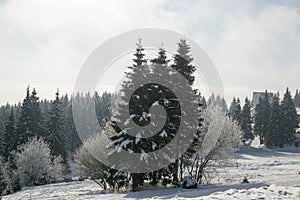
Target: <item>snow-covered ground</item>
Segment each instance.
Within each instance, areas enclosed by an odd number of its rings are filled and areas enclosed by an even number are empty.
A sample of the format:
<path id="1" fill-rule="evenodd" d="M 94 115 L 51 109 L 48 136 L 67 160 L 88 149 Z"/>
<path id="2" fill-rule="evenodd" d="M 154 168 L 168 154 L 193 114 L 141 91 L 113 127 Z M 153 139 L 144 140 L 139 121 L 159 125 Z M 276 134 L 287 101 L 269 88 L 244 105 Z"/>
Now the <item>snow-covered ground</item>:
<path id="1" fill-rule="evenodd" d="M 201 186 L 197 189 L 190 189 L 192 190 L 178 188 L 149 190 L 132 193 L 112 193 L 106 194 L 102 192 L 98 185 L 91 181 L 87 181 L 55 184 L 42 186 L 30 187 L 25 188 L 21 191 L 14 194 L 3 197 L 4 200 L 51 199 L 74 199 L 78 200 L 89 199 L 109 199 L 113 200 L 124 199 L 212 199 L 240 199 L 244 200 L 251 199 L 291 199 L 300 200 L 300 148 L 289 148 L 269 150 L 264 148 L 260 148 L 258 142 L 254 141 L 251 147 L 242 147 L 236 155 L 236 160 L 230 163 L 214 166 L 217 173 L 216 177 L 213 181 L 214 185 Z M 241 182 L 246 176 L 250 183 L 241 184 Z"/>

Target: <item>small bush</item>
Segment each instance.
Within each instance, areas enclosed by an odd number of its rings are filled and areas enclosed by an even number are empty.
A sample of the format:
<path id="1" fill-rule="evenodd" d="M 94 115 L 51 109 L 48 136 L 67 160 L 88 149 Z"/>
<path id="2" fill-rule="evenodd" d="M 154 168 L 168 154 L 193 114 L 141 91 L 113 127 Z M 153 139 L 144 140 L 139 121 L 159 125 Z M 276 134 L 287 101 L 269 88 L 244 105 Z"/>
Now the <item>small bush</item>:
<path id="1" fill-rule="evenodd" d="M 87 176 L 89 177 L 98 184 L 105 190 L 111 190 L 116 191 L 127 188 L 129 183 L 129 178 L 127 173 L 120 171 L 114 169 L 106 166 L 92 155 L 101 155 L 105 156 L 107 152 L 98 152 L 99 148 L 103 141 L 100 136 L 96 136 L 92 138 L 83 143 L 82 147 L 78 151 L 76 156 L 77 171 L 83 176 Z"/>
<path id="2" fill-rule="evenodd" d="M 57 178 L 62 175 L 63 167 L 62 163 L 63 159 L 59 156 L 55 157 L 51 156 L 51 151 L 48 144 L 44 142 L 45 141 L 41 139 L 33 138 L 30 141 L 19 147 L 17 152 L 14 153 L 15 160 L 15 164 L 17 168 L 17 173 L 20 180 L 21 185 L 38 185 L 45 184 L 53 182 Z"/>

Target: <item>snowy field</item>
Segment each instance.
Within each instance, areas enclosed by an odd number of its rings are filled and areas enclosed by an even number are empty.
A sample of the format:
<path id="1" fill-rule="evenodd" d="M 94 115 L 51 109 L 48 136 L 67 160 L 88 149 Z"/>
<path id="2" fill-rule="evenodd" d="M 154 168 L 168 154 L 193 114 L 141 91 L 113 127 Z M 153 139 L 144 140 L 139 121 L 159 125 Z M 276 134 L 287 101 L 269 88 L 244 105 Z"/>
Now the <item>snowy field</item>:
<path id="1" fill-rule="evenodd" d="M 260 147 L 255 143 L 250 147 L 243 147 L 236 155 L 236 159 L 229 164 L 215 165 L 215 172 L 217 175 L 213 181 L 213 185 L 201 186 L 197 189 L 188 190 L 179 188 L 150 190 L 131 193 L 132 192 L 119 194 L 113 193 L 106 194 L 92 181 L 87 181 L 55 184 L 42 186 L 30 187 L 25 188 L 21 191 L 11 195 L 3 197 L 4 200 L 55 199 L 59 200 L 68 199 L 74 199 L 78 200 L 89 199 L 108 199 L 112 200 L 125 199 L 216 199 L 240 199 L 244 200 L 251 199 L 289 199 L 300 200 L 300 149 L 290 148 L 270 150 Z M 245 176 L 249 179 L 249 183 L 242 184 L 241 182 Z"/>

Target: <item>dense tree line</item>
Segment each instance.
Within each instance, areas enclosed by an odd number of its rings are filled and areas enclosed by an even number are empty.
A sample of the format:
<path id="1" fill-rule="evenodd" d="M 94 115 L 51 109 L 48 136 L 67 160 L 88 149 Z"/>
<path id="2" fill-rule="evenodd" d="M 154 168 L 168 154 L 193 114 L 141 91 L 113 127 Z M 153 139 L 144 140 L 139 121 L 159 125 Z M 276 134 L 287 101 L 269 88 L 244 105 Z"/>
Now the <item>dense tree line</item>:
<path id="1" fill-rule="evenodd" d="M 297 118 L 296 108 L 295 103 L 292 97 L 289 89 L 287 88 L 284 94 L 282 101 L 280 101 L 279 92 L 275 95 L 271 104 L 269 100 L 268 92 L 266 90 L 264 96 L 260 98 L 258 103 L 255 109 L 255 114 L 254 119 L 255 121 L 254 126 L 254 130 L 255 134 L 259 136 L 261 144 L 265 144 L 268 148 L 278 147 L 282 147 L 285 145 L 293 145 L 296 139 L 295 135 L 297 126 L 299 122 Z"/>
<path id="2" fill-rule="evenodd" d="M 1 174 L 6 174 L 5 178 L 6 182 L 4 192 L 7 193 L 20 189 L 20 180 L 22 180 L 21 173 L 16 176 L 16 172 L 20 172 L 23 158 L 22 155 L 30 156 L 24 152 L 27 151 L 32 153 L 35 151 L 28 151 L 31 147 L 30 143 L 34 139 L 42 144 L 45 143 L 51 155 L 46 154 L 50 158 L 61 158 L 61 164 L 63 167 L 63 173 L 66 174 L 70 173 L 72 160 L 75 153 L 82 143 L 80 138 L 77 133 L 73 118 L 72 105 L 72 101 L 76 99 L 77 105 L 84 107 L 88 103 L 94 101 L 97 112 L 97 118 L 100 123 L 103 123 L 103 119 L 108 118 L 112 95 L 104 92 L 101 96 L 97 93 L 93 95 L 88 94 L 84 95 L 80 94 L 70 97 L 67 95 L 60 96 L 59 91 L 56 92 L 53 100 L 40 100 L 38 96 L 37 91 L 33 88 L 31 92 L 29 86 L 26 91 L 26 95 L 22 103 L 12 105 L 8 104 L 0 107 L 0 159 L 3 164 L 0 166 L 0 181 L 3 186 L 4 183 Z M 89 126 L 88 121 L 90 121 L 88 117 L 85 117 L 85 121 L 77 126 L 88 131 Z M 42 151 L 40 156 L 46 156 Z M 45 162 L 54 162 L 46 159 Z M 26 169 L 22 168 L 25 174 Z M 28 149 L 20 147 L 28 147 Z M 18 154 L 22 156 L 17 157 Z"/>
<path id="3" fill-rule="evenodd" d="M 6 159 L 9 159 L 10 153 L 15 150 L 17 150 L 17 146 L 24 144 L 31 138 L 35 137 L 39 138 L 41 137 L 49 143 L 54 155 L 60 155 L 65 159 L 69 158 L 81 144 L 80 138 L 77 134 L 73 119 L 72 106 L 72 102 L 74 98 L 84 107 L 88 102 L 95 101 L 97 117 L 101 124 L 104 118 L 109 118 L 109 111 L 112 94 L 106 93 L 100 96 L 97 92 L 93 95 L 86 95 L 78 94 L 75 96 L 70 98 L 66 95 L 61 96 L 58 91 L 55 93 L 54 100 L 40 100 L 35 89 L 30 92 L 29 86 L 26 91 L 26 96 L 22 103 L 20 103 L 13 105 L 8 104 L 0 107 L 0 155 Z M 86 123 L 82 123 L 83 128 L 87 128 L 88 124 Z"/>
<path id="4" fill-rule="evenodd" d="M 281 102 L 279 93 L 275 94 L 271 102 L 269 94 L 266 90 L 263 96 L 261 96 L 258 103 L 255 108 L 252 106 L 250 100 L 246 97 L 243 107 L 241 109 L 241 104 L 239 98 L 234 97 L 231 103 L 229 108 L 228 115 L 234 120 L 238 121 L 243 131 L 243 140 L 254 140 L 254 135 L 259 136 L 260 144 L 265 144 L 267 148 L 278 147 L 282 147 L 287 144 L 291 145 L 297 142 L 295 136 L 296 128 L 298 128 L 298 123 L 296 110 L 297 104 L 299 97 L 299 93 L 297 89 L 293 99 L 288 87 Z"/>
<path id="5" fill-rule="evenodd" d="M 240 99 L 234 97 L 231 103 L 228 111 L 228 115 L 229 115 L 231 119 L 237 121 L 239 125 L 240 125 L 243 132 L 242 139 L 245 143 L 248 140 L 253 140 L 254 138 L 253 130 L 252 125 L 253 122 L 251 113 L 252 105 L 248 97 L 245 98 L 243 108 L 241 105 Z"/>
<path id="6" fill-rule="evenodd" d="M 224 97 L 222 97 L 219 95 L 216 96 L 216 98 L 214 92 L 208 99 L 206 103 L 205 97 L 201 97 L 203 98 L 201 104 L 202 102 L 202 106 L 204 109 L 208 106 L 217 106 L 221 108 L 224 113 L 227 113 L 228 112 L 228 108 L 227 103 Z"/>

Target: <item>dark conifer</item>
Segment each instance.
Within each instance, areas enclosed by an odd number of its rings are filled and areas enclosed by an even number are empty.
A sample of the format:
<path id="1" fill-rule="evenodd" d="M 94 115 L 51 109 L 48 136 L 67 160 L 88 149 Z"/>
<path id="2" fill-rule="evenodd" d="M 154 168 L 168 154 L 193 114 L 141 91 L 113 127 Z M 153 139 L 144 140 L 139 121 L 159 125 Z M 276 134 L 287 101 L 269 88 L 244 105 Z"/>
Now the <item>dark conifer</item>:
<path id="1" fill-rule="evenodd" d="M 276 94 L 278 95 L 274 95 L 273 100 L 271 106 L 271 110 L 269 127 L 267 132 L 265 136 L 265 145 L 269 148 L 275 147 L 278 146 L 282 147 L 284 143 L 283 144 L 283 139 L 281 135 L 282 133 L 282 122 L 281 120 L 282 114 L 281 110 L 280 105 L 279 93 Z"/>
<path id="2" fill-rule="evenodd" d="M 55 95 L 55 100 L 51 102 L 50 107 L 48 114 L 47 129 L 46 140 L 49 144 L 51 151 L 52 155 L 56 156 L 60 156 L 64 159 L 65 163 L 67 162 L 66 141 L 66 137 L 64 133 L 65 127 L 65 123 L 64 114 L 61 107 L 61 101 L 59 95 L 59 91 L 57 91 Z"/>
<path id="3" fill-rule="evenodd" d="M 250 100 L 246 97 L 244 105 L 242 110 L 241 117 L 241 127 L 243 131 L 243 138 L 247 140 L 253 140 L 254 138 L 254 136 L 252 130 L 252 126 L 251 111 L 251 107 Z"/>
<path id="4" fill-rule="evenodd" d="M 264 139 L 269 127 L 269 123 L 271 111 L 271 106 L 269 102 L 269 95 L 267 91 L 266 90 L 264 96 L 259 99 L 259 102 L 256 107 L 255 110 L 254 123 L 255 121 L 254 127 L 254 131 L 255 135 L 258 135 L 260 139 L 260 144 L 264 144 Z"/>
<path id="5" fill-rule="evenodd" d="M 11 152 L 17 149 L 17 143 L 16 145 L 17 137 L 15 130 L 15 122 L 14 110 L 12 106 L 11 111 L 8 121 L 5 124 L 5 129 L 4 142 L 5 146 L 4 157 L 7 161 L 9 157 Z"/>
<path id="6" fill-rule="evenodd" d="M 42 113 L 40 108 L 39 105 L 39 99 L 35 90 L 34 88 L 31 94 L 30 93 L 29 86 L 27 89 L 26 96 L 22 103 L 20 116 L 18 120 L 16 129 L 17 141 L 16 141 L 18 146 L 27 142 L 29 138 L 36 137 L 44 137 L 43 118 Z"/>
<path id="7" fill-rule="evenodd" d="M 293 143 L 295 139 L 295 132 L 297 127 L 298 129 L 298 124 L 297 115 L 296 111 L 295 104 L 291 96 L 291 94 L 288 88 L 287 88 L 283 98 L 283 100 L 281 103 L 281 109 L 282 113 L 281 118 L 281 123 L 283 128 L 282 131 L 282 136 L 281 138 L 285 145 L 286 144 L 293 144 Z"/>

